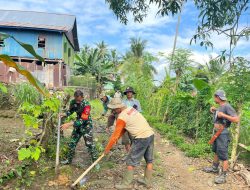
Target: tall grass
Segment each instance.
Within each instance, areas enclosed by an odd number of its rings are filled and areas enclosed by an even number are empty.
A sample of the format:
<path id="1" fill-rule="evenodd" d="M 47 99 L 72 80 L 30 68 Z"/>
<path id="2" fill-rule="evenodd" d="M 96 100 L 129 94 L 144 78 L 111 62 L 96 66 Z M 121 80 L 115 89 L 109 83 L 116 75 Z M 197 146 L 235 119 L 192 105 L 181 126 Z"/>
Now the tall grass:
<path id="1" fill-rule="evenodd" d="M 25 102 L 31 103 L 33 104 L 37 104 L 41 103 L 41 99 L 42 99 L 41 95 L 33 86 L 28 83 L 18 83 L 20 84 L 16 84 L 13 88 L 13 93 L 16 103 L 19 105 Z"/>

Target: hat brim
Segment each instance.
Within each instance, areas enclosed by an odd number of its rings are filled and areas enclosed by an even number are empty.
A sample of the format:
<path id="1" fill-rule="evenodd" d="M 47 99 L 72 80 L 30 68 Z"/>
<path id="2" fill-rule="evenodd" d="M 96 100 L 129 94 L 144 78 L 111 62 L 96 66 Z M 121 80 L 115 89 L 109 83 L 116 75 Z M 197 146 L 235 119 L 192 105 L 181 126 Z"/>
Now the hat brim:
<path id="1" fill-rule="evenodd" d="M 225 97 L 218 96 L 221 100 L 226 101 L 228 99 Z"/>
<path id="2" fill-rule="evenodd" d="M 125 104 L 123 103 L 119 104 L 112 105 L 114 104 L 109 104 L 106 106 L 110 109 L 116 109 L 120 108 L 125 107 Z"/>
<path id="3" fill-rule="evenodd" d="M 215 93 L 214 96 L 216 96 L 220 98 L 221 100 L 226 101 L 228 99 L 224 96 L 221 96 Z"/>
<path id="4" fill-rule="evenodd" d="M 125 95 L 129 92 L 133 92 L 131 93 L 136 94 L 134 91 L 128 90 L 130 91 L 125 91 L 124 94 Z"/>

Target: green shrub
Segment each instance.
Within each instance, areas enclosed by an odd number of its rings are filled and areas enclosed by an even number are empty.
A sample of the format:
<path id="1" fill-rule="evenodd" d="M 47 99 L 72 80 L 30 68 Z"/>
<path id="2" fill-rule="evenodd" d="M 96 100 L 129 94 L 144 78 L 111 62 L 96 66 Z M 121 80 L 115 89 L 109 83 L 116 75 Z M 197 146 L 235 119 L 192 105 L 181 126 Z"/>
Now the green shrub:
<path id="1" fill-rule="evenodd" d="M 95 78 L 89 74 L 85 74 L 87 75 L 79 76 L 71 76 L 69 83 L 70 86 L 79 86 L 91 88 L 96 88 L 97 84 Z"/>
<path id="2" fill-rule="evenodd" d="M 33 104 L 40 104 L 42 99 L 41 95 L 33 86 L 28 83 L 18 83 L 20 84 L 16 84 L 13 88 L 13 93 L 16 103 L 19 105 L 25 102 L 27 102 Z"/>
<path id="3" fill-rule="evenodd" d="M 210 154 L 211 149 L 209 145 L 206 143 L 207 144 L 203 143 L 195 143 L 197 144 L 192 144 L 192 146 L 188 146 L 190 147 L 186 150 L 186 155 L 190 157 L 199 157 L 207 155 L 209 152 Z"/>
<path id="4" fill-rule="evenodd" d="M 192 157 L 199 157 L 207 155 L 209 153 L 211 153 L 211 148 L 209 144 L 207 143 L 208 141 L 207 139 L 203 138 L 196 141 L 194 145 L 194 143 L 189 143 L 185 141 L 184 134 L 175 126 L 168 125 L 163 123 L 155 122 L 157 123 L 151 123 L 151 125 L 155 128 L 163 135 L 167 138 L 175 145 L 179 148 L 186 153 L 187 156 Z"/>

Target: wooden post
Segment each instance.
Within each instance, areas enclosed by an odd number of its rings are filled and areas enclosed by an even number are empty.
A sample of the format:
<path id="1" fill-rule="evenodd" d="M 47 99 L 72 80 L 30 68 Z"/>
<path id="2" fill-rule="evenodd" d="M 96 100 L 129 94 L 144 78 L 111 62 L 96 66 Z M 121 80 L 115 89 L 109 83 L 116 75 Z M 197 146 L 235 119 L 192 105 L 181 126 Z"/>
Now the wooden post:
<path id="1" fill-rule="evenodd" d="M 229 161 L 231 161 L 230 165 L 231 169 L 235 164 L 237 160 L 237 149 L 239 141 L 240 131 L 240 122 L 238 122 L 235 129 L 234 130 L 232 134 L 233 140 L 231 155 L 231 160 Z M 239 111 L 239 117 L 241 118 L 242 111 L 242 107 L 240 104 L 238 111 L 239 109 L 238 113 Z"/>
<path id="2" fill-rule="evenodd" d="M 55 172 L 57 175 L 59 172 L 59 162 L 60 146 L 60 131 L 61 121 L 60 110 L 62 109 L 59 109 L 58 119 L 57 134 L 57 142 L 56 157 Z"/>

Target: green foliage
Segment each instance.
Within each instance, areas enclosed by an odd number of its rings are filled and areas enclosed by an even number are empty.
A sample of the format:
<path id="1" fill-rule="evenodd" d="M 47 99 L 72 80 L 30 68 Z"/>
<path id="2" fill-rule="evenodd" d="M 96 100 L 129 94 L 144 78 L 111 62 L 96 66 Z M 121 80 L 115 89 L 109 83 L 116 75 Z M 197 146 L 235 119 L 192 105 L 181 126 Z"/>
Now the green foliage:
<path id="1" fill-rule="evenodd" d="M 152 127 L 156 128 L 161 134 L 165 136 L 175 145 L 185 152 L 187 156 L 192 157 L 202 157 L 207 156 L 210 152 L 211 154 L 211 149 L 206 140 L 207 139 L 197 141 L 192 143 L 187 141 L 183 136 L 185 135 L 174 125 L 169 125 L 161 123 L 153 118 L 149 116 L 146 116 Z"/>
<path id="2" fill-rule="evenodd" d="M 7 90 L 6 86 L 1 83 L 0 84 L 0 92 L 7 93 Z"/>
<path id="3" fill-rule="evenodd" d="M 162 16 L 168 15 L 170 14 L 174 15 L 178 13 L 181 9 L 182 3 L 182 1 L 164 1 L 164 2 L 157 0 L 151 0 L 147 1 L 137 0 L 132 1 L 126 0 L 121 0 L 117 1 L 111 0 L 106 0 L 106 3 L 108 3 L 110 8 L 114 13 L 120 20 L 122 23 L 127 24 L 128 21 L 127 14 L 131 13 L 134 17 L 134 21 L 138 22 L 142 22 L 146 17 L 148 13 L 151 4 L 157 7 L 158 7 L 158 13 Z"/>
<path id="4" fill-rule="evenodd" d="M 35 147 L 31 146 L 27 147 L 29 148 L 21 148 L 18 152 L 18 159 L 22 161 L 22 160 L 27 159 L 32 159 L 36 161 L 40 158 L 40 156 L 41 152 L 45 152 L 45 150 L 40 146 Z"/>
<path id="5" fill-rule="evenodd" d="M 121 77 L 124 81 L 123 89 L 124 88 L 128 86 L 132 86 L 135 90 L 137 94 L 136 93 L 136 98 L 140 99 L 141 101 L 142 107 L 143 109 L 147 109 L 148 104 L 147 102 L 151 95 L 154 89 L 153 76 L 156 72 L 155 68 L 152 65 L 153 62 L 157 61 L 157 58 L 145 51 L 146 43 L 146 41 L 139 38 L 137 39 L 132 37 L 131 42 L 131 49 L 127 52 L 125 58 L 124 56 L 123 61 L 119 68 L 119 69 L 121 73 Z"/>
<path id="6" fill-rule="evenodd" d="M 174 53 L 171 54 L 166 57 L 170 64 L 170 70 L 173 70 L 175 73 L 177 78 L 184 74 L 184 72 L 188 72 L 187 71 L 190 66 L 190 65 L 192 62 L 191 58 L 190 58 L 192 55 L 191 51 L 186 49 L 176 49 Z"/>
<path id="7" fill-rule="evenodd" d="M 97 118 L 99 118 L 101 115 L 103 111 L 103 107 L 101 101 L 98 99 L 94 99 L 96 100 L 92 100 L 90 101 L 91 107 L 91 114 L 94 119 Z"/>
<path id="8" fill-rule="evenodd" d="M 41 101 L 41 96 L 37 90 L 31 85 L 28 83 L 19 83 L 14 86 L 13 91 L 14 96 L 17 103 L 19 106 L 22 103 L 26 102 L 34 104 L 39 104 Z"/>
<path id="9" fill-rule="evenodd" d="M 79 86 L 91 88 L 95 88 L 97 85 L 96 79 L 90 74 L 88 73 L 82 76 L 81 75 L 75 76 L 71 76 L 69 83 L 69 85 L 74 86 Z"/>
<path id="10" fill-rule="evenodd" d="M 241 57 L 237 57 L 239 58 L 235 59 L 235 64 L 231 71 L 227 73 L 226 74 L 223 78 L 223 80 L 220 86 L 227 92 L 231 92 L 227 94 L 229 99 L 236 107 L 241 109 L 243 103 L 248 102 L 250 101 L 250 83 L 245 81 L 250 81 L 250 61 L 247 60 Z"/>
<path id="11" fill-rule="evenodd" d="M 78 75 L 84 75 L 88 73 L 92 75 L 95 79 L 99 86 L 98 90 L 100 94 L 105 83 L 117 81 L 115 79 L 116 75 L 115 71 L 117 66 L 118 63 L 119 65 L 118 59 L 116 55 L 116 51 L 108 49 L 106 44 L 104 42 L 100 42 L 102 43 L 97 44 L 95 48 L 91 48 L 86 45 L 84 47 L 81 51 L 81 52 L 76 55 L 75 60 L 76 58 L 75 67 L 75 74 Z"/>
<path id="12" fill-rule="evenodd" d="M 77 117 L 77 113 L 75 111 L 74 113 L 67 117 L 67 120 L 66 118 L 65 123 L 67 123 L 71 121 L 75 121 Z"/>
<path id="13" fill-rule="evenodd" d="M 212 32 L 217 32 L 217 34 L 224 34 L 228 36 L 232 37 L 230 44 L 236 44 L 239 39 L 243 37 L 249 38 L 250 32 L 249 27 L 245 27 L 238 33 L 236 33 L 239 28 L 238 26 L 240 21 L 241 15 L 249 13 L 249 0 L 237 0 L 233 1 L 229 0 L 218 1 L 204 0 L 193 0 L 194 4 L 198 10 L 199 13 L 198 17 L 199 21 L 197 25 L 197 32 L 193 37 L 191 41 L 201 40 L 200 46 L 213 47 L 213 45 L 209 39 Z M 157 7 L 157 14 L 163 16 L 167 16 L 171 14 L 173 16 L 181 12 L 182 8 L 187 1 L 187 0 L 166 1 L 156 0 L 142 1 L 144 0 L 133 0 L 135 1 L 123 0 L 118 1 L 110 0 L 106 0 L 106 3 L 108 3 L 110 8 L 122 23 L 127 24 L 128 20 L 128 16 L 130 13 L 133 17 L 135 22 L 142 22 L 147 16 L 149 12 L 150 8 Z M 232 29 L 236 29 L 237 30 L 232 32 Z"/>
<path id="14" fill-rule="evenodd" d="M 44 87 L 27 69 L 13 61 L 11 57 L 5 54 L 0 54 L 0 60 L 6 65 L 10 67 L 12 67 L 16 69 L 18 73 L 19 73 L 25 76 L 30 83 L 35 87 L 36 87 L 39 92 L 47 97 L 49 97 L 49 93 L 48 92 Z M 18 43 L 26 50 L 32 55 L 40 61 L 43 62 L 45 62 L 45 60 L 35 52 L 34 48 L 30 45 L 22 42 L 18 40 L 12 36 L 8 34 L 0 32 L 0 39 L 12 38 L 14 40 Z"/>
<path id="15" fill-rule="evenodd" d="M 35 105 L 31 103 L 25 102 L 20 106 L 19 111 L 21 114 L 23 118 L 24 124 L 26 128 L 26 131 L 25 131 L 28 136 L 33 136 L 33 131 L 31 130 L 37 129 L 41 125 L 45 123 L 46 123 L 46 119 L 48 120 L 59 113 L 60 101 L 57 97 L 52 97 L 48 99 L 44 99 L 41 105 Z M 18 152 L 18 159 L 21 160 L 33 160 L 37 161 L 40 157 L 40 154 L 45 151 L 41 145 L 40 146 L 41 142 L 37 142 L 36 140 L 32 140 L 27 148 L 21 148 Z M 43 117 L 46 115 L 48 118 Z"/>

